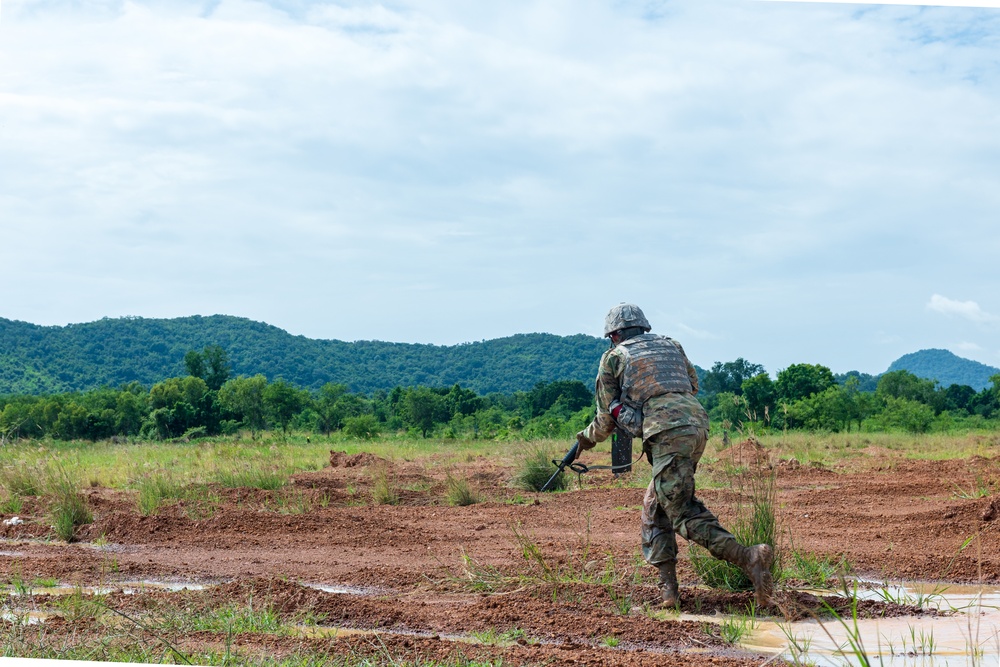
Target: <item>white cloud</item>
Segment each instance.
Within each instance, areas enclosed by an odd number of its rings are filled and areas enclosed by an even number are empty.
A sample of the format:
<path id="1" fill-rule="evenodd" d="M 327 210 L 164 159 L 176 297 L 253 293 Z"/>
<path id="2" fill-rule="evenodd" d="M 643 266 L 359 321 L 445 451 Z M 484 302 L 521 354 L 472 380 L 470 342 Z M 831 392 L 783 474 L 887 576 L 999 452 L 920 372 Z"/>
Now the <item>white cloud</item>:
<path id="1" fill-rule="evenodd" d="M 927 306 L 930 310 L 950 316 L 958 316 L 971 321 L 979 323 L 992 322 L 997 321 L 999 318 L 982 310 L 978 303 L 974 301 L 961 301 L 953 300 L 938 294 L 933 294 Z"/>
<path id="2" fill-rule="evenodd" d="M 872 344 L 873 333 L 921 329 L 908 307 L 932 292 L 1000 291 L 993 265 L 1000 249 L 995 227 L 1000 147 L 1000 71 L 996 67 L 1000 16 L 984 11 L 688 0 L 663 2 L 658 13 L 639 0 L 520 0 L 489 4 L 453 0 L 289 3 L 246 0 L 93 0 L 81 3 L 5 0 L 0 47 L 0 222 L 6 253 L 0 268 L 4 315 L 46 324 L 111 316 L 230 312 L 319 337 L 455 342 L 535 330 L 595 332 L 625 284 L 647 311 L 698 325 L 678 334 L 698 339 L 703 363 L 743 356 L 776 368 L 803 361 L 880 371 L 884 356 L 946 343 L 910 333 Z"/>

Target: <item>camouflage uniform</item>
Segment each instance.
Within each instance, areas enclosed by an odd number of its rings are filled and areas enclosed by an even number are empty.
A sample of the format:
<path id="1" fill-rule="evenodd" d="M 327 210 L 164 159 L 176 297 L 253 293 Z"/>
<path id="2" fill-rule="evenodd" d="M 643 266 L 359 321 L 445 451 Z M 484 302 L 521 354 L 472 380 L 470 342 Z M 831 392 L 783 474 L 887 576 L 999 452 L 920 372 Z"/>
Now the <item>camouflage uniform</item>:
<path id="1" fill-rule="evenodd" d="M 653 566 L 674 564 L 677 552 L 676 533 L 707 548 L 715 556 L 721 558 L 727 545 L 735 538 L 721 526 L 716 517 L 695 497 L 694 473 L 706 446 L 709 422 L 707 414 L 695 396 L 698 390 L 698 377 L 678 342 L 664 338 L 675 346 L 683 358 L 690 384 L 690 392 L 673 392 L 652 396 L 642 406 L 642 436 L 645 450 L 653 466 L 653 476 L 644 498 L 642 518 L 642 546 L 644 558 Z M 627 355 L 620 343 L 602 355 L 596 382 L 597 415 L 583 433 L 592 442 L 604 441 L 618 426 L 611 412 L 611 404 L 622 397 L 622 383 Z"/>
<path id="2" fill-rule="evenodd" d="M 665 605 L 676 605 L 680 600 L 676 571 L 676 532 L 708 549 L 714 557 L 738 565 L 753 583 L 757 604 L 762 607 L 771 603 L 773 551 L 767 543 L 745 547 L 720 525 L 717 519 L 694 495 L 694 474 L 707 442 L 708 416 L 695 397 L 698 390 L 697 375 L 680 344 L 666 337 L 650 334 L 651 326 L 639 306 L 623 303 L 612 308 L 605 318 L 604 335 L 612 340 L 613 347 L 602 356 L 596 383 L 597 414 L 593 422 L 577 435 L 578 453 L 607 438 L 617 426 L 644 440 L 644 448 L 653 466 L 653 478 L 646 493 L 642 518 L 642 540 L 644 558 L 659 570 L 661 594 Z"/>

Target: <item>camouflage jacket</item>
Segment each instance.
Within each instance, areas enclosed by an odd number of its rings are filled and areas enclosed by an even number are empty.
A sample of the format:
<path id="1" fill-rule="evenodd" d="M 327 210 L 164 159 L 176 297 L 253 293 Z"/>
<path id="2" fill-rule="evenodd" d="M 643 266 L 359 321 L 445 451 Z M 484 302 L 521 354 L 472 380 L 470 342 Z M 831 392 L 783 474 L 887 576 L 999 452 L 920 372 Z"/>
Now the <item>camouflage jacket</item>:
<path id="1" fill-rule="evenodd" d="M 693 389 L 692 393 L 668 393 L 649 398 L 643 406 L 643 441 L 658 433 L 678 429 L 691 432 L 701 428 L 707 429 L 709 425 L 708 415 L 695 396 L 698 390 L 698 379 L 695 369 L 684 354 L 684 359 Z M 595 442 L 602 442 L 615 430 L 616 424 L 610 412 L 611 402 L 620 398 L 625 363 L 623 350 L 616 346 L 602 354 L 595 386 L 597 415 L 585 430 L 585 435 Z"/>

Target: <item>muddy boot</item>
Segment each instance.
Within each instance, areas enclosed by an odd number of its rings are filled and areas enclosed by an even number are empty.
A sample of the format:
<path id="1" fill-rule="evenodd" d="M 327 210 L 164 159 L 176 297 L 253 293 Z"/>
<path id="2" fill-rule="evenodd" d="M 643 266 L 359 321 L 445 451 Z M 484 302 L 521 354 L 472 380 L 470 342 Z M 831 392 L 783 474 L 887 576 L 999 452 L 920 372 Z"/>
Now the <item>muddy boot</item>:
<path id="1" fill-rule="evenodd" d="M 659 575 L 659 586 L 664 606 L 669 607 L 676 607 L 679 602 L 679 590 L 675 567 L 676 563 L 675 561 L 658 565 Z"/>
<path id="2" fill-rule="evenodd" d="M 772 548 L 766 544 L 759 544 L 748 547 L 744 547 L 734 540 L 726 545 L 722 559 L 738 566 L 743 571 L 753 584 L 757 606 L 761 608 L 769 606 L 773 592 L 773 583 L 771 571 L 774 556 Z"/>

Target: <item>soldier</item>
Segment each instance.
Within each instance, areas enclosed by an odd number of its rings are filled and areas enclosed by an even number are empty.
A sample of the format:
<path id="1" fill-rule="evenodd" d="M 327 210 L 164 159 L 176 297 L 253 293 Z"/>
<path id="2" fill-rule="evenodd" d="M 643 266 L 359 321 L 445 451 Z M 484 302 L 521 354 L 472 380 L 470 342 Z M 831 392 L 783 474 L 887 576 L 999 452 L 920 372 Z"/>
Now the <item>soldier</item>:
<path id="1" fill-rule="evenodd" d="M 770 603 L 773 585 L 770 569 L 774 558 L 770 545 L 760 544 L 748 547 L 741 545 L 695 495 L 694 473 L 706 446 L 709 422 L 708 415 L 694 395 L 699 391 L 696 372 L 679 343 L 670 338 L 650 333 L 651 327 L 639 306 L 623 303 L 611 309 L 605 320 L 604 335 L 611 339 L 611 348 L 601 356 L 596 383 L 597 415 L 587 428 L 577 434 L 578 451 L 582 453 L 604 440 L 619 426 L 644 441 L 643 447 L 653 467 L 653 476 L 644 499 L 642 517 L 642 548 L 645 561 L 658 568 L 663 603 L 674 607 L 679 601 L 676 567 L 677 546 L 675 533 L 706 548 L 714 557 L 734 564 L 742 569 L 753 583 L 757 605 L 763 607 Z"/>

